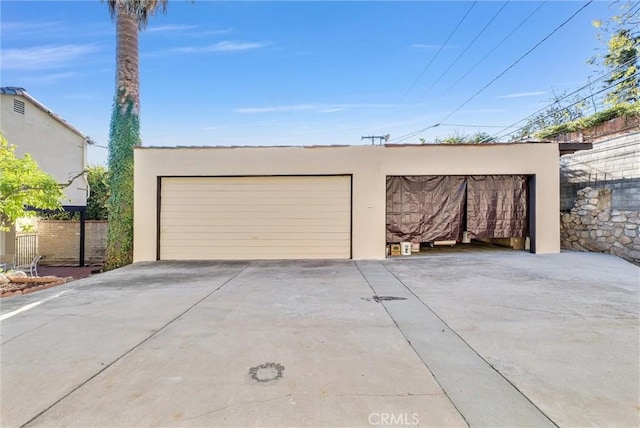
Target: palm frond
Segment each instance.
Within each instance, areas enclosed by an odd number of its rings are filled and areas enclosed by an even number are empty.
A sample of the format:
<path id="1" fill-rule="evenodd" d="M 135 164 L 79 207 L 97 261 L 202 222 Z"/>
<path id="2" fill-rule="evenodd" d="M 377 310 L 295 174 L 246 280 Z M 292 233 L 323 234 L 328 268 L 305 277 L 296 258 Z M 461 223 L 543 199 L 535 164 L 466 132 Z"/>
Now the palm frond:
<path id="1" fill-rule="evenodd" d="M 128 14 L 134 16 L 138 24 L 139 29 L 143 30 L 146 26 L 150 17 L 154 15 L 161 9 L 162 13 L 166 13 L 168 4 L 168 0 L 100 0 L 104 3 L 107 3 L 111 17 L 114 18 L 117 14 L 118 7 L 122 6 Z"/>

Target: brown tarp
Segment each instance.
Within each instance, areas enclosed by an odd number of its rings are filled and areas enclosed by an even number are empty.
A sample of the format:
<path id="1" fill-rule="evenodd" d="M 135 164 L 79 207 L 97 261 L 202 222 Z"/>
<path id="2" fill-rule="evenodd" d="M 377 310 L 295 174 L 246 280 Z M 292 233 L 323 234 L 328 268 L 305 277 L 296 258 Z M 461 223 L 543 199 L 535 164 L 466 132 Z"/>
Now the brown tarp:
<path id="1" fill-rule="evenodd" d="M 467 228 L 472 238 L 496 238 L 525 237 L 527 230 L 527 178 L 523 176 L 469 176 L 467 180 Z"/>
<path id="2" fill-rule="evenodd" d="M 428 242 L 442 240 L 461 240 L 463 230 L 469 231 L 472 238 L 496 238 L 525 237 L 527 233 L 527 176 L 498 176 L 387 176 L 386 241 L 392 243 L 408 241 Z"/>
<path id="3" fill-rule="evenodd" d="M 387 242 L 393 242 L 412 241 L 425 242 L 440 240 L 460 240 L 462 232 L 464 203 L 465 199 L 465 176 L 388 176 L 387 180 L 386 235 Z"/>

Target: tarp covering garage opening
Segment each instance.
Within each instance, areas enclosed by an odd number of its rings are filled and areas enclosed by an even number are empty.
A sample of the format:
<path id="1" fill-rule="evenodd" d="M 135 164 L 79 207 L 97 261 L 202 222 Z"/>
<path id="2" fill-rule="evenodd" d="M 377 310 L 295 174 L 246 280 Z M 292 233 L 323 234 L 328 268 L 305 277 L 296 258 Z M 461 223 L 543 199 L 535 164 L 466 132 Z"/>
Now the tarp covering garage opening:
<path id="1" fill-rule="evenodd" d="M 472 238 L 496 238 L 525 237 L 527 232 L 527 177 L 511 175 L 492 175 L 488 176 L 387 176 L 387 201 L 386 236 L 387 242 L 399 242 L 403 241 L 424 242 L 443 240 L 453 240 L 460 241 L 464 230 L 469 231 Z"/>
<path id="2" fill-rule="evenodd" d="M 473 238 L 496 238 L 525 237 L 527 228 L 527 178 L 523 176 L 469 176 L 467 180 L 467 229 Z"/>
<path id="3" fill-rule="evenodd" d="M 426 242 L 440 240 L 459 240 L 462 233 L 463 215 L 465 196 L 465 176 L 388 176 L 387 181 L 387 242 L 415 241 L 420 242 Z"/>

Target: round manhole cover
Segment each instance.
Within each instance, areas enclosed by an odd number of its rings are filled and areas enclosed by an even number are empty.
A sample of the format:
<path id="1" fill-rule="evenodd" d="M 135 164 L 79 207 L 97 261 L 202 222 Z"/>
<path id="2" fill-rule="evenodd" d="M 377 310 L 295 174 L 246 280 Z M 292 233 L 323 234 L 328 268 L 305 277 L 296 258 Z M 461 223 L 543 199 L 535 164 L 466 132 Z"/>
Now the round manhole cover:
<path id="1" fill-rule="evenodd" d="M 266 363 L 249 369 L 249 373 L 252 379 L 256 380 L 258 382 L 269 382 L 280 378 L 283 376 L 284 366 L 276 363 Z"/>

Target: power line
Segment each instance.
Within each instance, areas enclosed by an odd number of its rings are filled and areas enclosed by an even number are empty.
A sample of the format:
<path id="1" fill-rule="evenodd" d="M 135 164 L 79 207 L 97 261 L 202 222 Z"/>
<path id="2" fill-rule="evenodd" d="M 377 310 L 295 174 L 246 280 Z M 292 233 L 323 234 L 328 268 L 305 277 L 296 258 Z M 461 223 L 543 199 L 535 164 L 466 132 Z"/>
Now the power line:
<path id="1" fill-rule="evenodd" d="M 440 122 L 442 122 L 448 119 L 490 86 L 496 81 L 510 70 L 522 60 L 534 51 L 538 47 L 569 22 L 595 0 L 590 0 L 586 3 L 558 26 L 550 33 L 537 43 L 530 49 L 488 83 L 450 113 Z"/>
<path id="2" fill-rule="evenodd" d="M 587 96 L 576 101 L 568 105 L 563 107 L 563 109 L 567 109 L 571 107 L 581 103 L 589 98 L 593 97 L 616 86 L 620 82 L 616 82 L 616 83 L 606 87 L 596 92 L 592 93 Z M 506 133 L 503 132 L 504 130 L 497 133 L 491 136 L 492 139 L 502 138 L 508 135 L 513 134 L 526 128 L 530 124 L 527 124 L 521 127 L 520 127 L 513 131 Z M 548 114 L 533 122 L 534 124 L 538 123 L 551 116 L 551 114 Z M 636 72 L 624 79 L 625 80 L 633 78 L 638 75 L 640 72 Z M 603 97 L 599 97 L 599 101 L 604 100 L 605 96 L 601 96 Z M 555 101 L 554 103 L 541 110 L 544 110 L 554 105 Z M 515 123 L 519 123 L 519 121 Z"/>
<path id="3" fill-rule="evenodd" d="M 471 47 L 484 32 L 506 7 L 510 3 L 507 1 L 493 16 L 474 38 L 448 67 L 431 85 L 422 95 L 424 98 L 436 84 L 443 78 Z"/>
<path id="4" fill-rule="evenodd" d="M 483 62 L 521 27 L 536 13 L 548 2 L 544 1 L 523 20 L 509 33 L 492 49 L 473 66 L 463 75 L 455 82 L 444 91 L 435 101 L 439 100 L 452 89 L 456 86 L 465 78 L 472 72 Z"/>
<path id="5" fill-rule="evenodd" d="M 445 41 L 439 48 L 435 55 L 433 56 L 429 62 L 423 69 L 418 76 L 413 82 L 403 95 L 401 99 L 404 99 L 424 74 L 438 56 L 448 42 L 455 33 L 477 3 L 479 0 L 475 0 L 455 27 L 449 35 Z"/>
<path id="6" fill-rule="evenodd" d="M 479 125 L 461 124 L 457 124 L 441 123 L 440 126 L 453 126 L 462 127 L 491 128 L 508 128 L 508 126 L 500 125 Z"/>
<path id="7" fill-rule="evenodd" d="M 520 122 L 524 121 L 574 95 L 612 74 L 635 61 L 634 59 L 630 59 L 616 68 L 602 75 L 596 79 L 586 84 L 570 93 L 565 95 L 548 105 L 508 126 L 491 125 L 489 126 L 482 125 L 476 127 L 502 127 L 503 129 L 492 135 L 491 139 L 497 139 L 516 132 L 523 129 L 527 125 L 517 128 L 516 130 L 506 133 L 503 131 L 516 127 Z M 394 144 L 404 141 L 429 129 L 440 126 L 458 126 L 463 127 L 467 126 L 471 127 L 473 125 L 461 125 L 440 123 L 426 127 L 401 136 L 394 140 Z M 564 107 L 565 109 L 594 96 L 614 86 L 620 82 L 616 82 L 600 91 L 592 93 L 575 103 Z M 629 79 L 634 78 L 633 74 L 625 79 Z M 602 96 L 598 101 L 601 101 L 606 97 Z M 540 119 L 541 120 L 550 116 L 550 114 Z"/>
<path id="8" fill-rule="evenodd" d="M 636 60 L 632 59 L 617 67 L 617 68 L 605 74 L 575 90 L 570 93 L 565 95 L 546 106 L 529 115 L 524 118 L 517 121 L 497 133 L 493 137 L 503 133 L 507 129 L 515 127 L 519 123 L 525 121 L 546 110 L 589 87 L 595 83 L 606 78 L 610 74 L 612 74 L 625 67 Z M 617 85 L 620 81 L 615 83 L 597 92 L 591 94 L 580 101 L 583 101 Z M 515 132 L 525 128 L 527 126 L 525 125 L 512 132 Z M 633 78 L 633 75 L 625 78 L 623 81 Z M 565 109 L 577 103 L 575 103 L 564 107 Z M 547 115 L 537 122 L 536 123 L 547 117 L 551 115 Z"/>
<path id="9" fill-rule="evenodd" d="M 393 143 L 399 143 L 417 135 L 429 129 L 437 127 L 457 112 L 517 64 L 550 37 L 563 27 L 583 10 L 594 1 L 590 0 L 581 7 L 546 36 L 521 56 L 517 60 L 498 75 L 472 96 L 450 113 L 441 121 L 421 129 L 409 133 L 397 138 Z M 583 89 L 602 79 L 607 75 L 605 74 L 594 81 L 589 83 L 583 87 L 562 98 L 561 100 L 566 98 Z M 616 85 L 612 85 L 594 93 L 593 93 L 578 102 L 581 102 Z M 523 119 L 507 127 L 503 131 L 507 129 L 512 128 L 523 120 Z M 538 111 L 539 112 L 555 104 L 552 104 Z M 502 131 L 492 136 L 502 135 Z M 637 73 L 633 75 L 626 78 L 628 79 L 634 77 Z M 525 128 L 521 127 L 515 131 Z M 561 101 L 557 99 L 556 103 Z M 613 73 L 614 70 L 607 74 Z"/>
<path id="10" fill-rule="evenodd" d="M 635 62 L 635 58 L 632 58 L 621 64 L 612 70 L 603 74 L 594 80 L 588 80 L 586 84 L 554 101 L 554 102 L 547 106 L 542 108 L 526 117 L 518 121 L 511 125 L 512 126 L 533 116 L 556 104 L 573 95 L 578 93 L 583 90 L 604 79 L 620 70 L 634 62 Z"/>
<path id="11" fill-rule="evenodd" d="M 404 135 L 399 137 L 395 140 L 394 139 L 393 143 L 399 143 L 415 136 L 429 129 L 433 128 L 438 127 L 442 124 L 438 123 L 437 123 L 436 124 L 428 126 L 419 130 Z"/>

